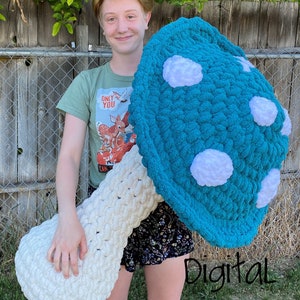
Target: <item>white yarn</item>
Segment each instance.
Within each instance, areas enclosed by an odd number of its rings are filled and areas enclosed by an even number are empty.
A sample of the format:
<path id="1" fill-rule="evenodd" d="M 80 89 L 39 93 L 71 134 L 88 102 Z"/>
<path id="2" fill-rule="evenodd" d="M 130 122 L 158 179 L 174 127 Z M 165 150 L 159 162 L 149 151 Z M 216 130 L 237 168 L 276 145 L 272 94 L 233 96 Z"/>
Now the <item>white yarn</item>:
<path id="1" fill-rule="evenodd" d="M 284 108 L 283 108 L 285 116 L 285 118 L 282 129 L 281 130 L 281 134 L 284 135 L 289 136 L 291 133 L 292 127 L 291 120 L 289 116 L 288 111 Z"/>
<path id="2" fill-rule="evenodd" d="M 200 186 L 217 186 L 225 184 L 232 175 L 234 170 L 232 161 L 230 157 L 227 153 L 214 149 L 207 149 L 202 152 L 198 153 L 195 157 L 190 168 L 191 173 L 192 175 Z"/>
<path id="3" fill-rule="evenodd" d="M 255 66 L 249 61 L 243 57 L 235 56 L 241 65 L 242 65 L 244 73 L 245 72 L 251 72 L 251 68 L 255 68 Z"/>
<path id="4" fill-rule="evenodd" d="M 252 116 L 253 116 L 254 120 L 258 125 L 263 126 L 270 126 L 274 123 L 277 116 L 278 112 L 276 105 L 270 100 L 263 97 L 255 96 L 250 100 L 249 104 Z"/>
<path id="5" fill-rule="evenodd" d="M 50 262 L 45 258 L 56 229 L 58 215 L 31 229 L 29 233 L 22 238 L 15 259 L 16 273 L 19 283 L 26 298 L 30 300 L 104 300 L 109 296 L 117 279 L 124 247 L 127 243 L 127 238 L 135 227 L 152 212 L 163 199 L 156 193 L 152 180 L 147 176 L 147 172 L 141 162 L 141 157 L 138 152 L 138 147 L 134 146 L 124 157 L 120 163 L 116 164 L 90 198 L 86 199 L 77 209 L 78 216 L 85 230 L 89 250 L 84 260 L 79 263 L 79 275 L 65 280 L 61 273 L 57 273 Z"/>
<path id="6" fill-rule="evenodd" d="M 261 189 L 258 195 L 256 207 L 258 208 L 262 208 L 268 205 L 273 199 L 276 196 L 279 184 L 280 184 L 280 170 L 274 168 L 270 170 L 267 176 L 262 180 L 261 185 Z"/>
<path id="7" fill-rule="evenodd" d="M 191 86 L 200 83 L 203 78 L 202 67 L 201 65 L 187 58 L 178 55 L 174 55 L 165 61 L 163 67 L 163 77 L 169 84 L 172 88 L 187 86 Z"/>

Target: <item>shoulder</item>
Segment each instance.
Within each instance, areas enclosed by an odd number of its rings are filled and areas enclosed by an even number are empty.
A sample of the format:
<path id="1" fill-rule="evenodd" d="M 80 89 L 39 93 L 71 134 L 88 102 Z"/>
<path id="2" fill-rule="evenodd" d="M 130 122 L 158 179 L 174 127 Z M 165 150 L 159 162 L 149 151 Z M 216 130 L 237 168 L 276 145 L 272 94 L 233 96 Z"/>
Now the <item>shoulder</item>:
<path id="1" fill-rule="evenodd" d="M 105 64 L 91 69 L 85 70 L 80 72 L 77 77 L 79 76 L 79 77 L 87 79 L 93 79 L 106 72 L 107 72 L 107 65 L 108 63 Z"/>

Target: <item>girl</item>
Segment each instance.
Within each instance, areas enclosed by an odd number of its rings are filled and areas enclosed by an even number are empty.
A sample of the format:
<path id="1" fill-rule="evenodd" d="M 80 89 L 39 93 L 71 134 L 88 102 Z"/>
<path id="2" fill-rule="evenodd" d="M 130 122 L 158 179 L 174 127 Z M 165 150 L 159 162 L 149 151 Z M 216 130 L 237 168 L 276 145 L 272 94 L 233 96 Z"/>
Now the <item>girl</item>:
<path id="1" fill-rule="evenodd" d="M 131 84 L 142 54 L 144 34 L 147 29 L 154 3 L 150 0 L 93 0 L 93 9 L 102 28 L 105 36 L 112 49 L 112 59 L 106 64 L 97 68 L 80 73 L 74 80 L 58 104 L 58 109 L 65 113 L 65 123 L 63 137 L 57 165 L 56 184 L 58 202 L 59 220 L 57 228 L 47 255 L 49 261 L 54 264 L 56 271 L 62 272 L 65 278 L 69 277 L 71 273 L 78 276 L 78 258 L 83 259 L 88 250 L 85 234 L 76 214 L 75 196 L 78 182 L 79 168 L 87 126 L 89 130 L 89 147 L 91 158 L 89 182 L 91 192 L 97 187 L 105 175 L 134 143 L 135 135 L 132 128 L 128 122 L 128 107 L 130 100 Z M 164 202 L 159 204 L 156 210 L 136 228 L 128 239 L 128 243 L 124 251 L 118 279 L 109 299 L 124 300 L 128 298 L 128 294 L 132 277 L 137 265 L 143 266 L 147 285 L 148 299 L 171 300 L 180 299 L 185 279 L 184 259 L 188 258 L 189 254 L 193 249 L 192 233 L 179 220 L 171 208 Z"/>

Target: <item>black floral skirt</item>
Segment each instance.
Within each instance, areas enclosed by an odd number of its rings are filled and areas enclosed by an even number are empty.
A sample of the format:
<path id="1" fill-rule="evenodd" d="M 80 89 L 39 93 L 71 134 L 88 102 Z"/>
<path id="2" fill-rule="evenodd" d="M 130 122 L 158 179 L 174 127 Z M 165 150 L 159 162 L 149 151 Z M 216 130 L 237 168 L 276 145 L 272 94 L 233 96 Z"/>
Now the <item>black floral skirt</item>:
<path id="1" fill-rule="evenodd" d="M 124 250 L 121 265 L 124 265 L 127 271 L 134 272 L 137 266 L 161 264 L 165 259 L 177 257 L 187 254 L 193 251 L 194 245 L 191 231 L 182 223 L 174 212 L 167 203 L 161 202 L 155 210 L 145 219 L 141 223 L 139 227 L 135 228 L 130 236 L 129 236 L 127 245 Z"/>
<path id="2" fill-rule="evenodd" d="M 134 272 L 137 266 L 154 265 L 159 264 L 168 258 L 178 257 L 189 253 L 194 250 L 194 243 L 192 237 L 192 232 L 181 222 L 176 214 L 166 202 L 160 202 L 155 210 L 145 219 L 141 223 L 138 227 L 134 229 L 132 233 L 128 238 L 128 243 L 124 250 L 121 265 L 124 265 L 127 271 Z M 89 196 L 95 190 L 93 187 L 89 187 Z"/>

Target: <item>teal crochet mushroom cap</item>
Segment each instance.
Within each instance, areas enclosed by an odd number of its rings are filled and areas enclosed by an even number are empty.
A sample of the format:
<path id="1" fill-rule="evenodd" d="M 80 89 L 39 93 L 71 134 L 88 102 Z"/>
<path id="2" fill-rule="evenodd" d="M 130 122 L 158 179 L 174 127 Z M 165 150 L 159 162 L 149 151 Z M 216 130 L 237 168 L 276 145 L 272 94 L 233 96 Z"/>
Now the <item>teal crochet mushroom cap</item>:
<path id="1" fill-rule="evenodd" d="M 181 18 L 165 26 L 154 35 L 145 47 L 134 81 L 130 107 L 130 121 L 137 135 L 137 144 L 149 177 L 153 180 L 156 190 L 173 209 L 184 223 L 192 230 L 196 231 L 212 245 L 230 248 L 251 244 L 268 210 L 268 205 L 276 195 L 280 179 L 280 169 L 288 150 L 288 136 L 291 130 L 291 123 L 287 112 L 276 98 L 272 87 L 260 72 L 247 59 L 242 49 L 234 45 L 215 28 L 200 18 L 196 17 L 191 19 Z"/>

